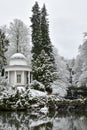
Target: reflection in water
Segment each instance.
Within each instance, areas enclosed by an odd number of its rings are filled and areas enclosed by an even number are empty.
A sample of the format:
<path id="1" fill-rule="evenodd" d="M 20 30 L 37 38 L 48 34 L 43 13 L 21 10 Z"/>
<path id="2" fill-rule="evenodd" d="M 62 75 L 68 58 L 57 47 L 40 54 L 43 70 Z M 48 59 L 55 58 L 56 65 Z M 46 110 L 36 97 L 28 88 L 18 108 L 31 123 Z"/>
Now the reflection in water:
<path id="1" fill-rule="evenodd" d="M 83 116 L 79 116 L 79 117 L 74 115 L 73 117 L 72 115 L 66 116 L 63 115 L 59 116 L 61 115 L 56 115 L 53 117 L 52 117 L 48 115 L 48 117 L 42 116 L 38 114 L 32 114 L 32 115 L 28 112 L 0 112 L 0 130 L 87 130 L 87 117 Z"/>

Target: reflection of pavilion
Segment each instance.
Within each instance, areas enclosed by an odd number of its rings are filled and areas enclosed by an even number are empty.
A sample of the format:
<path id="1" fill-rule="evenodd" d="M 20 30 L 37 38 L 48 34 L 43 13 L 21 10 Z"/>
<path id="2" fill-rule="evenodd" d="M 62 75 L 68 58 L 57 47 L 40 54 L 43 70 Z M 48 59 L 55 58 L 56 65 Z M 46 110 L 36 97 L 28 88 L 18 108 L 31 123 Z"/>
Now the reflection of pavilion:
<path id="1" fill-rule="evenodd" d="M 30 83 L 32 79 L 31 70 L 28 65 L 26 58 L 23 54 L 19 53 L 15 53 L 15 54 L 11 56 L 9 64 L 5 69 L 5 74 L 8 79 L 8 83 L 14 86 L 23 86 L 27 84 L 31 84 Z"/>

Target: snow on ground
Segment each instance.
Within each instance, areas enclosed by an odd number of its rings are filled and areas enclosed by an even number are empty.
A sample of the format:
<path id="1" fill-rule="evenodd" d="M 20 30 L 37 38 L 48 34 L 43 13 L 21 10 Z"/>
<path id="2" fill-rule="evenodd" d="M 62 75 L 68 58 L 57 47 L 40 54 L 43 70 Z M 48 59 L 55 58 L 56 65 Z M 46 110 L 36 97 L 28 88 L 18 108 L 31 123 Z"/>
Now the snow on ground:
<path id="1" fill-rule="evenodd" d="M 30 96 L 34 98 L 37 97 L 46 97 L 47 95 L 47 93 L 45 92 L 40 91 L 33 89 L 29 89 L 30 91 Z M 17 88 L 21 93 L 21 91 L 25 91 L 26 89 L 23 87 L 17 87 Z"/>
<path id="2" fill-rule="evenodd" d="M 41 125 L 41 124 L 45 124 L 51 122 L 50 119 L 39 119 L 41 120 L 34 121 L 30 123 L 30 128 Z"/>
<path id="3" fill-rule="evenodd" d="M 45 92 L 37 91 L 39 90 L 30 89 L 30 91 L 31 97 L 35 98 L 36 97 L 46 97 L 47 95 L 47 93 Z"/>
<path id="4" fill-rule="evenodd" d="M 23 87 L 18 86 L 17 89 L 20 91 L 18 92 L 25 91 L 25 88 Z"/>

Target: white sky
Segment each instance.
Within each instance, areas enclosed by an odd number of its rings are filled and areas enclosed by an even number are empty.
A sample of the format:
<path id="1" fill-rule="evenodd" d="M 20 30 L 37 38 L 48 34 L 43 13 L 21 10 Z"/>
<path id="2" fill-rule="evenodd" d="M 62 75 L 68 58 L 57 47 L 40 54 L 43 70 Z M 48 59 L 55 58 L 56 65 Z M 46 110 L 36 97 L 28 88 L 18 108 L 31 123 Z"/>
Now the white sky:
<path id="1" fill-rule="evenodd" d="M 45 3 L 49 15 L 48 17 L 50 24 L 50 35 L 52 43 L 58 50 L 60 55 L 64 56 L 66 58 L 72 58 L 76 56 L 77 54 L 79 45 L 82 43 L 82 33 L 87 31 L 87 0 L 37 0 L 41 8 L 44 2 Z M 31 9 L 35 2 L 35 0 L 0 0 L 0 26 L 6 24 L 6 25 L 13 21 L 13 19 L 17 18 L 22 20 L 23 22 L 29 26 L 30 26 L 30 21 L 29 17 L 31 17 Z"/>

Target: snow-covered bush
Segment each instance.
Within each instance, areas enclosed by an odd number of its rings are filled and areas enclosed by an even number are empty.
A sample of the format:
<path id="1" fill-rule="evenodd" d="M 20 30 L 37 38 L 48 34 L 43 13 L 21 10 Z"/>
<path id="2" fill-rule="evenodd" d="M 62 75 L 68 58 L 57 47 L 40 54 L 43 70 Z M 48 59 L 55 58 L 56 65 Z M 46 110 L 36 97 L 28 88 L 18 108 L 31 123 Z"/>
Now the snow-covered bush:
<path id="1" fill-rule="evenodd" d="M 21 87 L 13 87 L 9 85 L 5 86 L 4 85 L 0 85 L 0 110 L 26 110 L 30 108 L 34 104 L 39 108 L 40 106 L 44 106 L 45 105 L 45 101 L 47 101 L 45 99 L 47 94 L 46 92 L 42 92 L 37 90 L 32 89 L 31 90 L 29 86 Z M 44 100 L 45 100 L 44 102 L 43 100 Z"/>
<path id="2" fill-rule="evenodd" d="M 0 85 L 0 110 L 21 110 L 26 109 L 30 107 L 29 100 L 29 89 L 22 90 L 20 91 L 17 87 L 13 87 L 9 85 L 5 86 L 4 85 Z"/>
<path id="3" fill-rule="evenodd" d="M 0 77 L 0 85 L 2 85 L 6 86 L 7 84 L 7 79 L 4 77 Z"/>
<path id="4" fill-rule="evenodd" d="M 45 86 L 41 83 L 36 80 L 32 81 L 32 82 L 30 86 L 31 88 L 36 90 L 45 91 Z"/>

